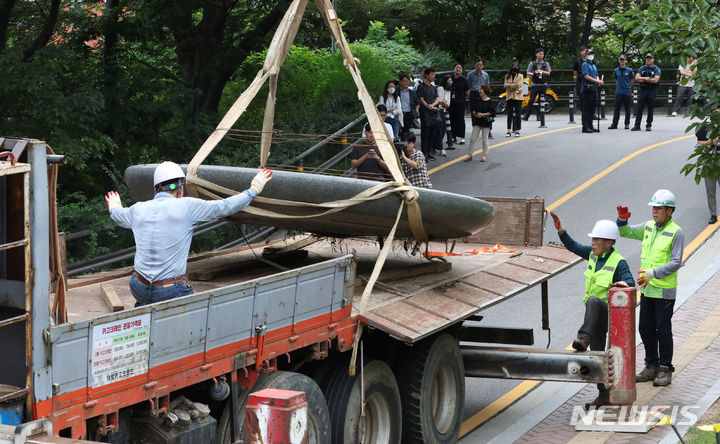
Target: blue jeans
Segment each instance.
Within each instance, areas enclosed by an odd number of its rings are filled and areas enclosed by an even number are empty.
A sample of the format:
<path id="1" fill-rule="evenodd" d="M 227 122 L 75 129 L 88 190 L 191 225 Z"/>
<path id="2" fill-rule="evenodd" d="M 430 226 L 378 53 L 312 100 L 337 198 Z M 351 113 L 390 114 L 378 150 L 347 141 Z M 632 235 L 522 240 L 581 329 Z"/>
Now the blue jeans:
<path id="1" fill-rule="evenodd" d="M 166 286 L 157 286 L 147 285 L 141 282 L 137 278 L 134 273 L 129 284 L 132 295 L 135 297 L 136 301 L 135 307 L 168 300 L 179 297 L 189 295 L 194 293 L 192 287 L 185 281 L 177 281 L 173 284 L 169 284 Z"/>
<path id="2" fill-rule="evenodd" d="M 397 119 L 393 117 L 389 116 L 387 116 L 385 120 L 386 123 L 390 124 L 393 129 L 395 139 L 399 139 L 400 137 L 400 121 Z"/>

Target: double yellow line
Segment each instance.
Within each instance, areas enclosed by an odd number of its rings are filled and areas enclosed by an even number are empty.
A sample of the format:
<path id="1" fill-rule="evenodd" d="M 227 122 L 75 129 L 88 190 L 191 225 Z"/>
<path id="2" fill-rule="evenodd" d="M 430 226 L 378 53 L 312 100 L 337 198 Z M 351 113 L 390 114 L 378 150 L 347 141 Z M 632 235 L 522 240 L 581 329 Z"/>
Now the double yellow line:
<path id="1" fill-rule="evenodd" d="M 521 383 L 462 423 L 459 436 L 461 438 L 518 400 L 539 384 L 540 381 L 528 380 Z M 548 211 L 554 210 L 624 164 L 640 155 L 658 147 L 695 137 L 691 135 L 687 135 L 658 143 L 642 148 L 624 157 L 611 165 L 546 207 Z M 687 245 L 683 254 L 684 259 L 694 252 L 718 227 L 718 223 L 709 226 Z M 507 141 L 491 146 L 490 149 L 518 141 L 579 127 L 573 126 L 543 132 Z M 463 160 L 463 156 L 455 159 L 430 170 L 431 174 Z"/>

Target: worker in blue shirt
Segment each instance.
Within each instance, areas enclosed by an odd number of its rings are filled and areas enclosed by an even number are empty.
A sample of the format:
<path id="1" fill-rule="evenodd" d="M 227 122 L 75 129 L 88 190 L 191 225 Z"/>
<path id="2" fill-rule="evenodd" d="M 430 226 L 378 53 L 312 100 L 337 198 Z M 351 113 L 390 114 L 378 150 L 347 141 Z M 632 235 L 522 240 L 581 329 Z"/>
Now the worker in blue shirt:
<path id="1" fill-rule="evenodd" d="M 241 211 L 251 203 L 273 176 L 269 169 L 262 169 L 253 179 L 249 189 L 225 199 L 213 201 L 184 197 L 185 174 L 178 164 L 163 161 L 154 171 L 155 196 L 152 200 L 137 203 L 128 208 L 123 207 L 118 193 L 112 190 L 105 197 L 112 220 L 122 227 L 132 229 L 136 245 L 134 264 L 135 272 L 130 279 L 130 289 L 137 302 L 135 307 L 195 293 L 184 277 L 194 228 L 200 223 L 225 217 Z"/>
<path id="2" fill-rule="evenodd" d="M 615 222 L 608 220 L 599 220 L 588 235 L 591 239 L 591 245 L 583 245 L 575 241 L 565 230 L 561 218 L 554 212 L 550 212 L 561 241 L 568 250 L 589 261 L 585 271 L 585 294 L 583 300 L 585 304 L 584 321 L 578 332 L 577 338 L 573 341 L 572 346 L 578 352 L 586 351 L 589 347 L 594 351 L 605 351 L 608 326 L 609 308 L 607 298 L 608 290 L 612 287 L 635 287 L 635 282 L 627 262 L 614 247 L 615 242 L 620 236 L 619 230 Z M 599 396 L 593 401 L 586 404 L 586 408 L 609 404 L 609 390 L 602 384 L 598 384 Z"/>
<path id="3" fill-rule="evenodd" d="M 621 106 L 625 108 L 625 122 L 624 120 L 625 129 L 629 129 L 631 114 L 630 109 L 630 105 L 632 93 L 632 87 L 634 83 L 634 73 L 633 69 L 627 66 L 627 58 L 625 54 L 620 54 L 618 61 L 620 66 L 614 69 L 614 74 L 616 81 L 615 99 L 613 119 L 611 124 L 607 129 L 616 129 L 619 121 Z"/>
<path id="4" fill-rule="evenodd" d="M 594 62 L 594 51 L 589 48 L 586 51 L 586 61 L 582 63 L 581 71 L 582 77 L 581 90 L 582 112 L 582 133 L 588 133 L 599 132 L 598 128 L 593 127 L 592 120 L 596 102 L 597 88 L 604 85 L 603 77 L 599 77 L 597 68 Z"/>

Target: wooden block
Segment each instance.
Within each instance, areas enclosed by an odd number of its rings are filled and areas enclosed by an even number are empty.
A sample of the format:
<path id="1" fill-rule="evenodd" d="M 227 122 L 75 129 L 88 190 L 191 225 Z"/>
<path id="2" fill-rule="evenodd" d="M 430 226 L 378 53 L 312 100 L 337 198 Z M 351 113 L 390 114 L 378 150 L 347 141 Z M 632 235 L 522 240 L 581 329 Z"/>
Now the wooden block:
<path id="1" fill-rule="evenodd" d="M 384 269 L 380 274 L 377 281 L 384 282 L 390 282 L 413 277 L 446 272 L 452 269 L 452 263 L 448 262 L 437 262 L 428 262 L 417 265 L 408 266 L 399 268 L 389 269 Z"/>
<path id="2" fill-rule="evenodd" d="M 103 298 L 106 304 L 112 313 L 113 312 L 120 311 L 124 310 L 124 305 L 117 293 L 112 285 L 105 283 L 101 285 Z"/>

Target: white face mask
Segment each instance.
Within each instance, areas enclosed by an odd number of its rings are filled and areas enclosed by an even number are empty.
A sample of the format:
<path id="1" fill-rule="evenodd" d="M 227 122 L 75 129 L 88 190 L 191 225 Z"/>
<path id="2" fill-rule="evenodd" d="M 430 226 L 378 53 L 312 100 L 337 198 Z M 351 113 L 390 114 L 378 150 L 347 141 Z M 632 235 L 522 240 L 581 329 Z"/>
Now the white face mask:
<path id="1" fill-rule="evenodd" d="M 592 55 L 588 55 L 587 58 L 587 60 L 593 61 L 594 59 L 594 55 L 590 54 Z"/>
<path id="2" fill-rule="evenodd" d="M 389 89 L 388 87 L 388 93 L 390 94 L 394 94 L 395 90 L 395 88 L 394 87 L 390 87 Z"/>

